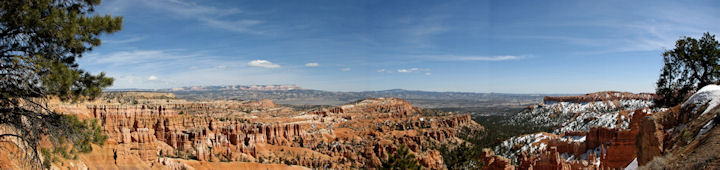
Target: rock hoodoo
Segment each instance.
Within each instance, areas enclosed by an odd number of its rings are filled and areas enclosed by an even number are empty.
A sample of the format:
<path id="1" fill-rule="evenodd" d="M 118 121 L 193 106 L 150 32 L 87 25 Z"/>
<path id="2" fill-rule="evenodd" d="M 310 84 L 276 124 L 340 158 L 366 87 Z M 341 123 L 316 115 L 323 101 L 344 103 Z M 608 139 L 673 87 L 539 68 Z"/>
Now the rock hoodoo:
<path id="1" fill-rule="evenodd" d="M 296 110 L 276 105 L 271 100 L 249 101 L 217 101 L 195 102 L 173 99 L 162 98 L 160 99 L 142 99 L 138 104 L 101 101 L 81 104 L 54 103 L 53 108 L 60 112 L 98 120 L 109 139 L 102 147 L 97 146 L 91 153 L 92 157 L 81 156 L 78 160 L 69 161 L 74 164 L 82 163 L 91 168 L 186 168 L 200 166 L 205 168 L 233 163 L 248 165 L 274 166 L 283 164 L 292 167 L 325 168 L 342 169 L 380 166 L 401 145 L 407 146 L 417 157 L 419 163 L 429 169 L 444 169 L 441 153 L 432 148 L 441 143 L 458 143 L 457 132 L 462 128 L 482 130 L 481 126 L 472 121 L 469 115 L 435 115 L 427 114 L 403 100 L 391 98 L 368 99 L 345 105 L 308 111 Z M 97 165 L 99 159 L 112 165 Z M 68 166 L 68 162 L 53 166 Z M 198 165 L 192 161 L 203 162 Z"/>

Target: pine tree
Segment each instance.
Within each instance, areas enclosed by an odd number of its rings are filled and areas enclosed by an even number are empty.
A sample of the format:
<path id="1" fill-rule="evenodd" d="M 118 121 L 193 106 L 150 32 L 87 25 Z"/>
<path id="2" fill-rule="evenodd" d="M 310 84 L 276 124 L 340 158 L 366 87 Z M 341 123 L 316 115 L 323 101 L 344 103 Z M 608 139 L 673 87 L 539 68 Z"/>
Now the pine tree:
<path id="1" fill-rule="evenodd" d="M 68 121 L 42 104 L 42 100 L 52 96 L 66 101 L 70 100 L 75 101 L 85 99 L 92 99 L 100 95 L 103 88 L 111 85 L 114 80 L 103 73 L 94 75 L 84 71 L 78 67 L 76 60 L 102 43 L 98 37 L 103 34 L 120 31 L 122 22 L 122 17 L 92 15 L 95 6 L 100 5 L 100 0 L 2 0 L 0 6 L 0 124 L 9 125 L 17 131 L 11 134 L 0 134 L 0 137 L 12 137 L 20 139 L 33 149 L 37 149 L 37 143 L 41 135 L 48 135 L 51 139 L 61 136 L 67 138 L 79 138 L 79 134 L 73 129 Z M 28 154 L 39 163 L 38 152 Z"/>
<path id="2" fill-rule="evenodd" d="M 415 157 L 409 150 L 405 145 L 400 145 L 400 146 L 396 152 L 390 157 L 389 157 L 387 161 L 382 163 L 382 167 L 378 169 L 397 170 L 417 170 L 421 169 L 420 165 L 418 163 L 416 158 Z"/>
<path id="3" fill-rule="evenodd" d="M 689 37 L 685 37 L 677 41 L 674 49 L 663 52 L 664 66 L 657 82 L 656 92 L 661 98 L 655 101 L 658 106 L 672 107 L 679 104 L 687 99 L 695 91 L 707 85 L 715 83 L 720 79 L 720 43 L 716 40 L 714 35 L 710 35 L 710 33 L 705 33 L 699 40 Z"/>

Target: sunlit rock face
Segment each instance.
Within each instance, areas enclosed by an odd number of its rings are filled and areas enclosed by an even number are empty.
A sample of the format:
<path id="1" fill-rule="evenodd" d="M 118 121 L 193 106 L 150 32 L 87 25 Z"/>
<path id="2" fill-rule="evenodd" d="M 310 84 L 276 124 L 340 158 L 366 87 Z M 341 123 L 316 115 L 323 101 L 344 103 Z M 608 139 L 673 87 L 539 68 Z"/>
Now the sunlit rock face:
<path id="1" fill-rule="evenodd" d="M 386 160 L 402 145 L 408 147 L 421 165 L 429 169 L 445 169 L 441 153 L 433 149 L 442 144 L 450 144 L 463 142 L 457 136 L 461 128 L 482 131 L 481 126 L 474 122 L 469 115 L 427 113 L 406 101 L 394 98 L 368 99 L 341 106 L 308 110 L 297 110 L 276 105 L 271 100 L 249 101 L 188 101 L 164 98 L 125 103 L 119 103 L 111 101 L 98 101 L 79 104 L 58 103 L 53 106 L 57 110 L 64 113 L 78 115 L 82 118 L 98 119 L 109 139 L 106 144 L 90 153 L 93 157 L 81 157 L 75 162 L 85 164 L 89 167 L 100 168 L 112 167 L 119 168 L 218 168 L 231 164 L 238 167 L 328 168 L 339 169 L 376 167 Z M 98 165 L 109 161 L 112 165 Z M 66 167 L 68 163 L 53 165 Z"/>

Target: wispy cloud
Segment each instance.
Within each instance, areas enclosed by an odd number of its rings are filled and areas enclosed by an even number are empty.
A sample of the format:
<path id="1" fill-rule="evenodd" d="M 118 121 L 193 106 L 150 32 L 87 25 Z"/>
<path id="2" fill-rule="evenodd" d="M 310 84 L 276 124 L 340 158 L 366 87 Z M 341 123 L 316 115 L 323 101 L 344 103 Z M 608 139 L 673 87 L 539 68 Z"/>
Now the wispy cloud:
<path id="1" fill-rule="evenodd" d="M 308 67 L 319 67 L 320 65 L 320 64 L 316 62 L 312 62 L 310 63 L 306 63 L 305 66 Z"/>
<path id="2" fill-rule="evenodd" d="M 280 65 L 264 60 L 253 62 L 242 56 L 216 56 L 201 52 L 191 52 L 176 49 L 174 50 L 136 50 L 105 53 L 94 53 L 80 59 L 79 63 L 89 72 L 96 73 L 103 71 L 116 80 L 112 88 L 160 88 L 177 87 L 193 85 L 243 84 L 285 84 L 301 82 L 305 79 L 299 79 L 298 72 L 284 72 L 278 69 L 255 69 L 257 65 L 262 68 L 280 68 Z"/>
<path id="3" fill-rule="evenodd" d="M 264 32 L 257 29 L 251 28 L 264 22 L 256 19 L 244 18 L 247 16 L 239 16 L 244 13 L 244 11 L 236 8 L 222 7 L 218 7 L 198 4 L 193 2 L 189 2 L 182 0 L 152 0 L 148 1 L 144 0 L 122 0 L 118 1 L 114 1 L 102 6 L 103 10 L 117 14 L 130 8 L 134 8 L 138 6 L 146 7 L 154 9 L 158 11 L 167 12 L 170 17 L 178 17 L 182 19 L 190 19 L 195 20 L 203 24 L 208 26 L 237 32 L 255 34 L 261 34 Z"/>
<path id="4" fill-rule="evenodd" d="M 109 44 L 117 44 L 130 43 L 140 41 L 145 39 L 145 37 L 141 36 L 134 36 L 136 37 L 132 37 L 124 39 L 108 39 L 102 40 L 102 43 Z"/>
<path id="5" fill-rule="evenodd" d="M 420 56 L 420 58 L 424 58 L 433 60 L 448 61 L 499 61 L 514 60 L 518 60 L 526 58 L 525 56 L 515 56 L 511 55 L 499 56 L 466 56 L 446 55 L 437 55 L 433 56 Z"/>
<path id="6" fill-rule="evenodd" d="M 261 31 L 256 30 L 249 28 L 251 27 L 258 24 L 262 23 L 262 21 L 256 20 L 246 20 L 230 21 L 226 21 L 218 20 L 210 18 L 201 18 L 201 20 L 207 23 L 212 26 L 232 31 L 248 33 L 259 34 L 264 33 Z"/>
<path id="7" fill-rule="evenodd" d="M 277 64 L 275 64 L 269 61 L 265 60 L 253 60 L 249 62 L 248 61 L 248 66 L 254 67 L 271 68 L 280 68 L 281 66 Z"/>
<path id="8" fill-rule="evenodd" d="M 424 16 L 422 17 L 406 18 L 402 19 L 399 23 L 403 23 L 409 25 L 402 31 L 408 35 L 406 41 L 414 46 L 425 47 L 429 47 L 433 46 L 432 41 L 430 41 L 431 38 L 440 34 L 448 32 L 452 30 L 452 27 L 442 22 L 446 19 L 446 16 Z"/>
<path id="9" fill-rule="evenodd" d="M 705 22 L 717 19 L 714 11 L 718 9 L 713 6 L 705 6 L 689 3 L 667 1 L 627 11 L 620 11 L 610 16 L 618 15 L 618 17 L 604 17 L 598 18 L 596 14 L 614 13 L 604 10 L 590 10 L 591 17 L 581 20 L 571 20 L 541 23 L 529 27 L 540 27 L 534 29 L 539 30 L 557 30 L 575 28 L 566 32 L 538 32 L 534 35 L 502 35 L 498 38 L 517 39 L 513 41 L 536 41 L 537 39 L 554 41 L 552 43 L 561 43 L 575 46 L 578 45 L 589 48 L 572 52 L 576 55 L 599 54 L 626 52 L 657 51 L 674 48 L 675 41 L 684 36 L 698 37 L 707 31 L 717 31 L 720 27 L 719 22 Z M 588 29 L 597 29 L 609 32 L 609 34 L 587 34 Z M 516 25 L 516 27 L 528 27 L 527 25 Z M 573 51 L 572 47 L 566 51 Z"/>
<path id="10" fill-rule="evenodd" d="M 184 54 L 176 53 L 172 50 L 132 50 L 130 51 L 123 51 L 115 52 L 107 54 L 100 54 L 96 53 L 92 54 L 86 60 L 91 63 L 96 64 L 124 65 L 133 65 L 152 64 L 156 63 L 159 64 L 162 62 L 170 60 L 181 61 L 187 59 L 195 58 L 201 56 L 198 54 Z"/>
<path id="11" fill-rule="evenodd" d="M 240 59 L 238 60 L 227 59 L 227 57 L 210 55 L 200 52 L 190 52 L 180 49 L 172 50 L 137 50 L 121 51 L 106 53 L 92 53 L 84 57 L 79 60 L 80 65 L 94 72 L 104 71 L 110 73 L 114 72 L 117 73 L 134 74 L 137 76 L 133 79 L 143 80 L 147 80 L 147 74 L 151 73 L 158 77 L 163 76 L 162 73 L 175 72 L 182 70 L 205 70 L 209 69 L 216 70 L 222 70 L 231 66 L 235 68 L 245 67 L 247 60 Z M 233 58 L 240 58 L 238 55 Z"/>
<path id="12" fill-rule="evenodd" d="M 241 19 L 233 20 L 221 19 L 224 17 L 242 13 L 243 11 L 236 8 L 221 8 L 210 6 L 201 5 L 180 0 L 170 0 L 168 1 L 148 1 L 149 5 L 157 8 L 166 10 L 176 15 L 197 20 L 210 26 L 227 30 L 239 32 L 258 34 L 263 32 L 261 31 L 254 30 L 250 28 L 263 22 L 259 20 L 247 19 Z M 237 16 L 232 18 L 238 18 Z"/>
<path id="13" fill-rule="evenodd" d="M 349 71 L 353 70 L 352 69 L 348 67 L 346 68 L 341 68 L 340 71 L 345 71 L 343 72 Z"/>

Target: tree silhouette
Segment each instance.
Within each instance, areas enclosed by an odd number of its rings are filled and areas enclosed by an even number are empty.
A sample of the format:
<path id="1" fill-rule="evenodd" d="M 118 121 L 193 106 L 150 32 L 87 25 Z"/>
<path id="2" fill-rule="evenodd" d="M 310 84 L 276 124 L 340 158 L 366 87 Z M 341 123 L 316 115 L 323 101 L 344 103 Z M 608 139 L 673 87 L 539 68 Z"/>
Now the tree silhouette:
<path id="1" fill-rule="evenodd" d="M 86 72 L 79 68 L 76 59 L 82 57 L 84 53 L 101 44 L 99 36 L 106 33 L 111 33 L 121 30 L 122 17 L 92 15 L 95 6 L 100 4 L 100 0 L 2 0 L 0 4 L 0 93 L 0 124 L 8 125 L 13 128 L 15 132 L 7 134 L 0 134 L 0 137 L 9 137 L 21 139 L 35 153 L 28 153 L 38 162 L 36 147 L 40 136 L 47 135 L 51 137 L 78 138 L 79 135 L 62 116 L 49 109 L 42 102 L 50 96 L 54 96 L 66 101 L 70 100 L 74 101 L 94 98 L 100 94 L 103 88 L 111 85 L 114 80 L 103 73 L 95 75 Z"/>
<path id="2" fill-rule="evenodd" d="M 696 90 L 710 84 L 716 83 L 720 78 L 720 44 L 710 32 L 706 33 L 698 40 L 691 37 L 685 37 L 676 41 L 675 49 L 663 52 L 664 66 L 657 82 L 656 92 L 661 98 L 655 101 L 658 106 L 673 106 L 679 104 L 688 98 Z"/>

